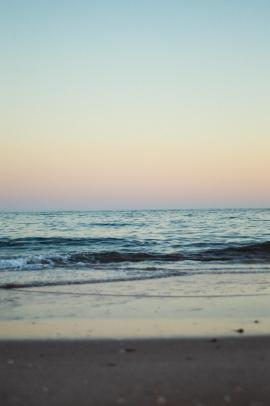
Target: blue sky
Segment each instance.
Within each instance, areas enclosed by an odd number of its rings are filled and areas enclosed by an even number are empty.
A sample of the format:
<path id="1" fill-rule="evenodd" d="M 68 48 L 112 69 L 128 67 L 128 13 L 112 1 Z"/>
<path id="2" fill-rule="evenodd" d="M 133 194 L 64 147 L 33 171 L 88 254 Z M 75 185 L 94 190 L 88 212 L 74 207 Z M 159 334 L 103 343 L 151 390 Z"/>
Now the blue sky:
<path id="1" fill-rule="evenodd" d="M 269 122 L 270 82 L 269 31 L 270 3 L 266 1 L 111 1 L 10 1 L 0 3 L 1 89 L 0 101 L 3 114 L 1 129 L 1 166 L 0 185 L 4 195 L 0 208 L 84 208 L 246 206 L 268 206 L 270 195 L 267 186 L 269 170 Z"/>

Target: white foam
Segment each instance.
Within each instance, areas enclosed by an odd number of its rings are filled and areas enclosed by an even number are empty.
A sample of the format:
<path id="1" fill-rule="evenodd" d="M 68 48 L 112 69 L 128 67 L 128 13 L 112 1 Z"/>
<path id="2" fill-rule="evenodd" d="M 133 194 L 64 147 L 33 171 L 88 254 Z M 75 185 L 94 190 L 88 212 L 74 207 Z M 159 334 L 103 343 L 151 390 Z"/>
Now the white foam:
<path id="1" fill-rule="evenodd" d="M 40 256 L 20 257 L 16 258 L 0 259 L 0 270 L 23 270 L 40 269 L 47 268 L 53 265 L 53 262 L 49 259 L 41 255 Z"/>
<path id="2" fill-rule="evenodd" d="M 26 264 L 27 263 L 27 259 L 25 258 L 17 258 L 15 259 L 0 259 L 0 269 L 19 269 L 23 268 Z"/>

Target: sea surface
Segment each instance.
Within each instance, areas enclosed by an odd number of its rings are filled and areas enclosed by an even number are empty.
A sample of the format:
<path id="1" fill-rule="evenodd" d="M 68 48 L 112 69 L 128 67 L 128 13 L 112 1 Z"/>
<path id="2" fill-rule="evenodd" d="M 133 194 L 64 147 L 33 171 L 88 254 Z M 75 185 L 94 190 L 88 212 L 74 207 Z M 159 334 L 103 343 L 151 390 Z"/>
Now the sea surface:
<path id="1" fill-rule="evenodd" d="M 228 209 L 226 210 L 173 210 L 61 212 L 0 212 L 0 295 L 6 299 L 10 298 L 2 293 L 36 288 L 59 289 L 67 286 L 72 287 L 74 293 L 79 292 L 82 285 L 92 289 L 100 285 L 106 294 L 117 293 L 114 286 L 121 286 L 120 292 L 126 295 L 134 294 L 174 296 L 189 295 L 193 296 L 243 294 L 261 295 L 270 293 L 270 209 Z"/>

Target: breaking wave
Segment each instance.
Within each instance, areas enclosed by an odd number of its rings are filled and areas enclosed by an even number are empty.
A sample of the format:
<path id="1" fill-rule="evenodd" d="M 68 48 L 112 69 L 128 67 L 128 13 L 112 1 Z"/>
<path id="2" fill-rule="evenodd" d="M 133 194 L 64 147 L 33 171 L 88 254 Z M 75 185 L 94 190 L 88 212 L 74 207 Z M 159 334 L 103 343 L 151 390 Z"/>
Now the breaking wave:
<path id="1" fill-rule="evenodd" d="M 209 249 L 198 251 L 161 253 L 138 251 L 134 252 L 108 251 L 103 251 L 99 252 L 93 251 L 84 251 L 69 253 L 57 254 L 29 255 L 8 257 L 8 256 L 0 258 L 0 270 L 34 270 L 59 267 L 85 267 L 97 264 L 130 263 L 146 262 L 159 263 L 184 261 L 217 262 L 257 263 L 270 263 L 270 242 L 264 242 L 253 244 L 228 246 L 224 248 Z M 9 243 L 14 244 L 14 240 L 9 240 L 5 242 L 2 238 L 1 243 Z M 50 242 L 55 239 L 48 238 Z M 21 245 L 24 242 L 20 241 Z"/>

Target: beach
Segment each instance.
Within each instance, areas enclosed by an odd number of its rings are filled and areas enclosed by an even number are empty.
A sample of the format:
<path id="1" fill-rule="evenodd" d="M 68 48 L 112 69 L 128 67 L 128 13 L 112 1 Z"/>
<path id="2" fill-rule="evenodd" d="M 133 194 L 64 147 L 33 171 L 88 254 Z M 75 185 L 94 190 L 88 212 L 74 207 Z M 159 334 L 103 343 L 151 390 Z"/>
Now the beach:
<path id="1" fill-rule="evenodd" d="M 269 362 L 270 350 L 270 336 L 242 337 L 234 338 L 145 339 L 111 340 L 13 340 L 0 342 L 1 366 L 1 405 L 59 405 L 116 405 L 120 404 L 135 405 L 244 405 L 256 406 L 269 405 L 270 394 L 269 383 L 270 366 Z"/>
<path id="2" fill-rule="evenodd" d="M 5 235 L 0 238 L 0 270 L 1 274 L 0 295 L 0 406 L 85 405 L 188 405 L 201 406 L 238 405 L 261 406 L 270 404 L 270 393 L 268 384 L 270 345 L 270 291 L 269 238 L 266 228 L 269 210 L 189 210 L 183 211 L 71 212 L 1 214 L 0 218 L 5 228 Z"/>
<path id="3" fill-rule="evenodd" d="M 4 406 L 17 405 L 35 406 L 40 405 L 129 405 L 244 405 L 256 406 L 269 405 L 270 394 L 269 383 L 270 363 L 270 321 L 266 310 L 269 306 L 269 296 L 181 298 L 124 298 L 117 298 L 103 297 L 102 305 L 97 303 L 99 299 L 89 297 L 88 318 L 45 319 L 41 317 L 42 303 L 38 305 L 37 292 L 32 298 L 36 304 L 36 317 L 22 320 L 1 320 L 0 325 L 0 365 L 1 371 L 0 394 L 0 404 Z M 69 300 L 65 310 L 70 312 L 76 301 L 80 301 L 82 296 Z M 90 314 L 96 300 L 95 312 Z M 85 298 L 81 304 L 81 310 L 85 305 Z M 107 311 L 109 304 L 111 313 L 109 317 Z M 52 292 L 47 300 L 52 301 Z M 77 302 L 77 315 L 80 308 Z"/>

